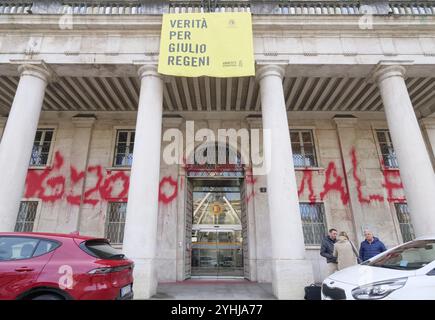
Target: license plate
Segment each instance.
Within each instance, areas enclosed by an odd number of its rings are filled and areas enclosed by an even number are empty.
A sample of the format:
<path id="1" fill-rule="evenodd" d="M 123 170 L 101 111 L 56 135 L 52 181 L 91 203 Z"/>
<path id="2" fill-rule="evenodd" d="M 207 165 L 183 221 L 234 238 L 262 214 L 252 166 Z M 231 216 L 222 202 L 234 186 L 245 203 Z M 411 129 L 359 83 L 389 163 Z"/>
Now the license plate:
<path id="1" fill-rule="evenodd" d="M 132 290 L 131 285 L 128 285 L 121 288 L 121 297 L 122 297 L 129 294 Z"/>

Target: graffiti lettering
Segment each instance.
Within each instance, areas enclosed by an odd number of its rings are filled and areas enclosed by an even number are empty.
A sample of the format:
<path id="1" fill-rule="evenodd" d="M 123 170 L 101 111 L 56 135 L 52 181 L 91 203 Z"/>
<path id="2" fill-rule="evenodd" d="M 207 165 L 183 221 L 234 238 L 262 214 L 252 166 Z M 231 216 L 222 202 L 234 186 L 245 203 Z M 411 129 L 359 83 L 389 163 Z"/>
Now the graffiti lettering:
<path id="1" fill-rule="evenodd" d="M 320 197 L 322 201 L 326 195 L 330 192 L 336 191 L 340 193 L 340 197 L 343 204 L 347 204 L 349 199 L 349 195 L 346 192 L 343 183 L 343 178 L 337 174 L 337 169 L 334 162 L 330 162 L 326 170 L 325 175 L 325 182 L 323 186 L 323 190 L 320 194 Z M 334 183 L 331 181 L 331 177 L 335 179 Z"/>
<path id="2" fill-rule="evenodd" d="M 368 197 L 364 197 L 362 190 L 362 183 L 360 179 L 357 174 L 357 169 L 358 169 L 357 165 L 357 161 L 356 152 L 354 148 L 351 151 L 352 166 L 353 172 L 353 177 L 355 181 L 357 190 L 358 200 L 360 203 L 364 203 L 368 204 L 372 201 L 378 201 L 380 202 L 384 201 L 384 197 L 376 194 L 370 195 Z"/>
<path id="3" fill-rule="evenodd" d="M 298 190 L 298 195 L 300 198 L 303 193 L 305 188 L 305 182 L 307 183 L 309 195 L 309 202 L 311 203 L 315 203 L 316 199 L 316 198 L 313 187 L 312 176 L 313 172 L 310 170 L 304 170 L 303 172 L 303 176 L 301 181 L 300 186 Z"/>
<path id="4" fill-rule="evenodd" d="M 60 174 L 64 163 L 64 159 L 60 152 L 56 150 L 54 158 L 53 166 L 42 169 L 29 169 L 26 179 L 26 185 L 24 195 L 25 198 L 39 198 L 43 202 L 48 202 L 52 203 L 65 198 L 70 205 L 78 206 L 82 202 L 94 206 L 103 201 L 112 201 L 127 202 L 129 186 L 129 177 L 125 171 L 107 171 L 105 175 L 101 165 L 90 166 L 84 171 L 80 171 L 71 165 L 69 172 L 70 184 L 67 191 L 66 180 L 65 175 Z M 168 204 L 174 200 L 178 195 L 178 184 L 172 177 L 168 176 L 162 178 L 159 187 L 159 201 L 164 204 Z M 88 176 L 97 180 L 88 189 L 83 192 L 78 194 L 75 188 L 79 186 L 80 182 L 84 181 Z M 168 186 L 173 189 L 168 192 L 167 191 Z"/>
<path id="5" fill-rule="evenodd" d="M 114 201 L 127 202 L 129 187 L 129 176 L 126 171 L 105 171 L 101 165 L 89 166 L 82 172 L 71 166 L 69 170 L 70 185 L 66 186 L 67 178 L 60 173 L 64 163 L 64 159 L 60 152 L 56 151 L 54 157 L 53 166 L 42 169 L 29 169 L 26 179 L 25 198 L 39 198 L 44 202 L 53 202 L 64 199 L 71 205 L 89 204 L 94 206 L 103 201 Z M 386 198 L 378 194 L 363 195 L 362 182 L 358 174 L 358 162 L 356 150 L 352 149 L 350 154 L 352 163 L 352 176 L 356 185 L 358 200 L 361 204 L 369 204 L 373 202 L 381 202 L 385 200 L 389 202 L 405 202 L 406 198 L 395 194 L 404 189 L 400 178 L 399 170 L 386 169 L 382 164 L 383 182 L 382 186 L 387 192 Z M 349 201 L 349 195 L 346 191 L 344 178 L 339 175 L 335 163 L 331 161 L 328 165 L 325 174 L 323 189 L 317 198 L 313 185 L 313 176 L 315 171 L 304 169 L 298 189 L 298 194 L 300 198 L 307 189 L 309 203 L 314 203 L 319 197 L 322 201 L 330 192 L 338 192 L 342 203 L 346 205 Z M 179 185 L 176 178 L 165 176 L 160 180 L 158 197 L 161 204 L 166 205 L 177 199 L 179 191 Z M 252 189 L 245 199 L 247 203 L 256 196 L 255 187 L 257 180 L 247 168 L 245 179 L 246 185 L 251 185 Z M 95 180 L 90 187 L 82 192 L 78 190 L 80 186 L 88 177 Z M 180 183 L 180 189 L 184 180 L 182 176 Z"/>
<path id="6" fill-rule="evenodd" d="M 175 199 L 178 193 L 178 186 L 177 181 L 176 181 L 171 177 L 165 177 L 160 181 L 159 188 L 159 201 L 165 204 L 167 204 L 171 202 L 171 201 Z M 169 189 L 170 189 L 167 194 L 165 191 Z"/>

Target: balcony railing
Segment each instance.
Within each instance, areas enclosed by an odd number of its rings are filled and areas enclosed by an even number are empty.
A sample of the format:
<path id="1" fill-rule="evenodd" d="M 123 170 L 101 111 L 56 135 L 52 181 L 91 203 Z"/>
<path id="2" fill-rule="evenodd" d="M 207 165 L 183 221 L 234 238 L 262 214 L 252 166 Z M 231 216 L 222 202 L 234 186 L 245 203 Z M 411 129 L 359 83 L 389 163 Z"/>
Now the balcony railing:
<path id="1" fill-rule="evenodd" d="M 307 0 L 303 1 L 283 0 L 270 1 L 248 0 L 231 1 L 227 0 L 217 1 L 213 0 L 177 1 L 159 1 L 155 0 L 145 1 L 128 1 L 116 0 L 94 1 L 85 1 L 53 0 L 52 4 L 46 1 L 22 1 L 0 0 L 0 14 L 63 14 L 67 13 L 77 15 L 137 15 L 171 13 L 206 12 L 212 11 L 217 12 L 251 12 L 255 14 L 300 15 L 359 15 L 367 13 L 367 9 L 361 10 L 365 1 L 349 0 L 333 0 L 319 1 Z M 435 15 L 435 0 L 421 1 L 383 1 L 383 9 L 379 9 L 379 5 L 372 5 L 374 14 L 405 15 Z"/>

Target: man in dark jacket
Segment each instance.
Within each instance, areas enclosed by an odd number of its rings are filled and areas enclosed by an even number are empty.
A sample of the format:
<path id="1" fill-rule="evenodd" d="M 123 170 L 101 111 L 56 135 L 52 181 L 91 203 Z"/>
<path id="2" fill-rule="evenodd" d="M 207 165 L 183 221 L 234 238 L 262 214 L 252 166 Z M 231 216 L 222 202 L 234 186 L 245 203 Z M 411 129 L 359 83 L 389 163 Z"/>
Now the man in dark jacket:
<path id="1" fill-rule="evenodd" d="M 323 239 L 321 244 L 320 255 L 326 258 L 327 262 L 328 270 L 328 276 L 337 271 L 337 258 L 333 256 L 334 247 L 335 241 L 336 243 L 337 233 L 338 233 L 336 229 L 330 229 L 328 235 Z"/>
<path id="2" fill-rule="evenodd" d="M 384 244 L 377 238 L 373 236 L 373 232 L 369 230 L 365 230 L 364 233 L 365 239 L 361 244 L 360 246 L 359 257 L 361 261 L 365 261 L 387 250 Z"/>

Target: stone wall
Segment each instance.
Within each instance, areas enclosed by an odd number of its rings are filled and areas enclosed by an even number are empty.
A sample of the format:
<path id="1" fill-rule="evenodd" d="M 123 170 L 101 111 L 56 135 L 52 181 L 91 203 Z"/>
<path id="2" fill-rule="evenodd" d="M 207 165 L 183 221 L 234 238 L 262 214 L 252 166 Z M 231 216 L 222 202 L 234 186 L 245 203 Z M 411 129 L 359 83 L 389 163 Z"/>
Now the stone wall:
<path id="1" fill-rule="evenodd" d="M 104 237 L 108 201 L 126 201 L 126 194 L 129 170 L 118 170 L 112 167 L 116 128 L 134 129 L 136 113 L 99 113 L 94 121 L 85 120 L 88 126 L 77 120 L 71 121 L 71 113 L 44 113 L 39 126 L 56 128 L 55 139 L 49 168 L 35 170 L 29 169 L 25 199 L 41 201 L 35 223 L 35 231 L 58 232 L 71 232 L 78 229 L 81 234 Z M 387 127 L 385 122 L 378 120 L 336 119 L 290 120 L 289 127 L 293 129 L 312 129 L 314 134 L 317 154 L 318 168 L 296 170 L 301 202 L 323 202 L 325 207 L 327 228 L 333 227 L 349 233 L 353 241 L 359 243 L 362 239 L 362 230 L 366 227 L 372 228 L 388 247 L 401 243 L 400 231 L 393 204 L 404 197 L 402 188 L 388 189 L 389 182 L 399 183 L 397 171 L 385 172 L 382 166 L 374 130 Z M 182 280 L 185 248 L 184 220 L 185 174 L 183 165 L 167 165 L 162 160 L 161 167 L 160 202 L 158 226 L 158 243 L 157 268 L 160 281 Z M 248 223 L 251 279 L 261 282 L 271 282 L 270 256 L 271 237 L 266 193 L 259 190 L 266 186 L 266 176 L 254 176 L 246 180 L 247 185 Z M 195 128 L 253 128 L 252 124 L 244 119 L 226 120 L 195 120 Z M 319 255 L 319 247 L 311 246 L 307 248 L 307 258 L 312 260 L 316 281 L 323 279 L 325 272 L 325 261 Z M 163 129 L 179 126 L 184 131 L 183 122 L 165 121 Z M 82 194 L 82 204 L 76 203 Z M 82 152 L 73 152 L 78 148 Z"/>

